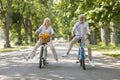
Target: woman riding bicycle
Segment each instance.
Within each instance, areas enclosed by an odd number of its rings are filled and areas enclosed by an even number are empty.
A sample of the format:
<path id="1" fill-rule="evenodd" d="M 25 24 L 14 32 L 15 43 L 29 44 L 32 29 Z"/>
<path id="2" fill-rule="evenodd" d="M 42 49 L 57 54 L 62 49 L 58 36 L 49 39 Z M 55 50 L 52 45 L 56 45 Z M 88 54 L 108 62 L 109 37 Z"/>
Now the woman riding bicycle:
<path id="1" fill-rule="evenodd" d="M 52 37 L 54 33 L 54 31 L 50 24 L 50 17 L 49 19 L 48 17 L 44 19 L 43 25 L 40 26 L 35 32 L 36 35 L 39 35 L 39 38 L 42 34 L 46 33 L 49 34 L 50 37 Z M 28 54 L 27 60 L 32 59 L 33 59 L 34 55 L 35 57 L 36 51 L 40 46 L 41 44 L 42 46 L 42 41 L 39 39 L 35 45 L 35 46 L 29 55 Z M 58 61 L 58 59 L 56 51 L 52 43 L 52 40 L 49 40 L 51 41 L 47 43 L 51 50 L 53 54 L 56 61 L 57 63 Z"/>

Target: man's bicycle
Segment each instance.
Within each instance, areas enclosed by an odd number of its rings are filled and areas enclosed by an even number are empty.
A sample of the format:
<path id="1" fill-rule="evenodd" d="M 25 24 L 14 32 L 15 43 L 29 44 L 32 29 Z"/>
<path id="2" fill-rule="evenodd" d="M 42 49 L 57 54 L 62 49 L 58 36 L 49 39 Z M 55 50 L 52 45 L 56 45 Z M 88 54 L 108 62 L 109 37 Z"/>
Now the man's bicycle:
<path id="1" fill-rule="evenodd" d="M 81 38 L 78 42 L 80 43 L 80 45 L 78 53 L 78 57 L 80 64 L 80 65 L 83 69 L 84 71 L 85 69 L 85 51 L 83 46 L 83 42 Z"/>
<path id="2" fill-rule="evenodd" d="M 47 43 L 42 43 L 41 47 L 40 54 L 39 66 L 40 70 L 42 67 L 47 65 Z"/>

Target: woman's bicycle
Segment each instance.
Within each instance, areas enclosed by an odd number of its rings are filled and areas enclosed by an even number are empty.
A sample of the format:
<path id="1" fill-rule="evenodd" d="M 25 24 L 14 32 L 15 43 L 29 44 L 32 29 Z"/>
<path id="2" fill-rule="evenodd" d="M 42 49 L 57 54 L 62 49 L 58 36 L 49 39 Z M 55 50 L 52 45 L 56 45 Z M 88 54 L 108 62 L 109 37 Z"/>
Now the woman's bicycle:
<path id="1" fill-rule="evenodd" d="M 85 51 L 83 46 L 83 42 L 81 38 L 78 42 L 80 43 L 80 45 L 78 53 L 78 57 L 80 64 L 80 65 L 83 69 L 84 71 L 85 69 Z"/>
<path id="2" fill-rule="evenodd" d="M 39 66 L 40 70 L 42 67 L 47 65 L 47 43 L 42 43 L 41 47 L 40 54 Z"/>
<path id="3" fill-rule="evenodd" d="M 49 34 L 45 33 L 41 35 L 40 38 L 40 39 L 42 43 L 41 47 L 40 56 L 39 67 L 40 69 L 47 64 L 47 44 L 50 40 L 50 38 Z"/>

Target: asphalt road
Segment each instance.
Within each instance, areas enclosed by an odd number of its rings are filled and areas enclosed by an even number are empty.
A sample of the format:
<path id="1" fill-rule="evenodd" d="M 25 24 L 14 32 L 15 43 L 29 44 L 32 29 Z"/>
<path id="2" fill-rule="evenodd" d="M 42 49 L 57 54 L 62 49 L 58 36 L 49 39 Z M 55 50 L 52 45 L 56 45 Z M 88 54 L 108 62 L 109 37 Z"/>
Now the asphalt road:
<path id="1" fill-rule="evenodd" d="M 93 52 L 93 56 L 94 64 L 97 66 L 93 67 L 89 65 L 87 59 L 86 62 L 86 70 L 83 70 L 80 66 L 80 65 L 76 63 L 77 57 L 76 58 L 78 49 L 77 47 L 73 47 L 72 51 L 70 52 L 70 56 L 65 58 L 61 57 L 66 52 L 68 45 L 67 43 L 55 43 L 54 45 L 58 54 L 59 58 L 59 63 L 56 63 L 51 52 L 48 47 L 48 60 L 49 64 L 43 68 L 41 69 L 39 69 L 39 64 L 38 66 L 39 59 L 37 56 L 36 59 L 31 61 L 26 61 L 22 55 L 22 53 L 27 54 L 31 51 L 33 47 L 28 48 L 30 49 L 25 49 L 23 50 L 6 53 L 0 53 L 0 80 L 120 80 L 120 60 L 109 57 L 107 57 L 98 52 L 94 51 Z"/>

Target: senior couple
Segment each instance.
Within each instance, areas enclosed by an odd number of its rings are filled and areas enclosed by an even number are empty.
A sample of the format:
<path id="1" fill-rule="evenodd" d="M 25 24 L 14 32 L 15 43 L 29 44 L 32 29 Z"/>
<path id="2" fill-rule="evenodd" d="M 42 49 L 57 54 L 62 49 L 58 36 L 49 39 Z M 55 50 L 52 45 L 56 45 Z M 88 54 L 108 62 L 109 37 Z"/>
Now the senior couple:
<path id="1" fill-rule="evenodd" d="M 92 59 L 92 55 L 90 42 L 89 41 L 87 37 L 87 35 L 90 35 L 90 32 L 88 23 L 84 21 L 84 17 L 82 14 L 78 16 L 78 22 L 75 23 L 72 30 L 72 36 L 74 36 L 72 40 L 71 40 L 68 48 L 66 53 L 62 55 L 64 56 L 61 57 L 65 57 L 68 56 L 73 45 L 74 43 L 75 45 L 76 41 L 77 43 L 80 38 L 83 39 L 84 43 L 87 47 L 88 48 L 88 52 L 89 64 L 92 66 L 94 66 Z M 35 32 L 35 34 L 41 36 L 41 34 L 46 33 L 47 33 L 51 36 L 49 37 L 52 37 L 54 33 L 54 31 L 51 25 L 50 24 L 50 17 L 49 19 L 48 17 L 44 19 L 43 23 Z M 40 46 L 42 43 L 40 39 L 39 39 L 35 45 L 31 52 L 26 58 L 27 60 L 32 59 L 33 59 L 33 58 L 35 55 L 36 51 Z M 55 49 L 52 43 L 52 39 L 49 43 L 48 41 L 48 46 L 49 46 L 53 54 L 56 61 L 57 63 L 58 61 L 58 57 Z"/>

